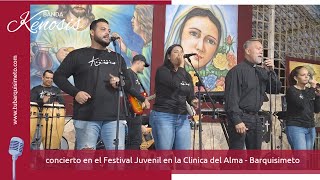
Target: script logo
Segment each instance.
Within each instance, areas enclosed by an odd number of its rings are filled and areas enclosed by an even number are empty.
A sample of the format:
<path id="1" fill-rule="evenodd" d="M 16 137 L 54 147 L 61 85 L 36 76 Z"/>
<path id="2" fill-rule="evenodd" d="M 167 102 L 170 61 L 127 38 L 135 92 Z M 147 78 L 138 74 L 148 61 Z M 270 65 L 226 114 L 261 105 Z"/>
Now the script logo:
<path id="1" fill-rule="evenodd" d="M 107 64 L 115 65 L 116 63 L 117 62 L 113 62 L 110 60 L 104 60 L 97 58 L 93 57 L 91 61 L 87 62 L 91 65 L 89 66 L 96 66 L 96 67 L 101 65 L 104 64 L 109 65 Z"/>
<path id="2" fill-rule="evenodd" d="M 73 28 L 73 29 L 77 30 L 82 28 L 84 28 L 80 26 L 80 18 L 78 18 L 76 25 L 77 26 L 73 26 L 69 23 L 66 23 L 64 18 L 63 20 L 58 19 L 55 21 L 50 21 L 52 22 L 46 21 L 41 21 L 42 17 L 49 17 L 47 16 L 53 13 L 48 10 L 42 10 L 33 16 L 29 18 L 30 12 L 30 11 L 23 12 L 20 16 L 20 21 L 18 20 L 13 20 L 8 23 L 7 28 L 8 32 L 14 32 L 18 31 L 21 27 L 25 26 L 31 33 L 36 33 L 40 30 L 54 30 L 52 29 L 61 30 L 69 30 Z M 29 27 L 28 24 L 31 20 L 35 20 Z"/>

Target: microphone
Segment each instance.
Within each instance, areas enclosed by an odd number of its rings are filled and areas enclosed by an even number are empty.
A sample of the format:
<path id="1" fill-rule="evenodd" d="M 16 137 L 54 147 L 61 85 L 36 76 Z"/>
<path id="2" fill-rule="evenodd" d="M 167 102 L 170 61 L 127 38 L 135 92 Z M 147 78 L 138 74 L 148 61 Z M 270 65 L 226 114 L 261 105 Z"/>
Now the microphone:
<path id="1" fill-rule="evenodd" d="M 183 58 L 184 56 L 184 58 L 188 58 L 192 56 L 197 55 L 196 53 L 191 53 L 189 54 L 184 54 Z"/>
<path id="2" fill-rule="evenodd" d="M 120 39 L 120 37 L 116 37 L 112 36 L 110 37 L 110 41 L 114 41 L 113 42 L 118 39 Z"/>
<path id="3" fill-rule="evenodd" d="M 17 137 L 12 137 L 10 143 L 9 150 L 9 154 L 13 155 L 12 156 L 12 159 L 15 160 L 19 157 L 18 156 L 22 155 L 23 148 L 24 144 L 24 142 L 21 138 Z"/>
<path id="4" fill-rule="evenodd" d="M 262 57 L 262 62 L 265 66 L 265 60 L 271 59 L 267 57 Z M 274 69 L 271 67 L 267 66 L 269 70 L 269 71 L 273 71 L 274 73 Z"/>
<path id="5" fill-rule="evenodd" d="M 311 74 L 309 76 L 309 80 L 308 82 L 311 86 L 311 82 L 313 79 L 313 75 Z M 320 88 L 320 83 L 316 83 L 316 88 Z"/>
<path id="6" fill-rule="evenodd" d="M 19 155 L 20 157 L 22 154 L 24 143 L 24 142 L 21 138 L 17 137 L 12 137 L 10 142 L 9 149 L 9 154 L 13 155 L 12 156 L 12 176 L 13 180 L 17 179 L 16 178 L 16 174 L 15 172 L 16 168 L 15 163 Z"/>

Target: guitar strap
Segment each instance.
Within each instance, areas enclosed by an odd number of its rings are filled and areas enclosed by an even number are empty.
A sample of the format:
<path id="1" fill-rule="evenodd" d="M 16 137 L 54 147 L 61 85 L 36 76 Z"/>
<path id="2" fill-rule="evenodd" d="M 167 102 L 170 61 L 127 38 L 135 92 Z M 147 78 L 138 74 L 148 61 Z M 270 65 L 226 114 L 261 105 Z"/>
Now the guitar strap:
<path id="1" fill-rule="evenodd" d="M 136 76 L 140 85 L 144 92 L 146 92 L 146 91 L 138 76 L 136 73 Z"/>
<path id="2" fill-rule="evenodd" d="M 126 101 L 129 106 L 130 114 L 131 114 L 131 118 L 135 118 L 136 116 L 136 114 L 133 110 L 132 104 L 130 103 L 128 97 L 126 100 L 128 101 Z M 130 68 L 128 69 L 134 74 L 143 90 L 144 90 L 144 88 L 141 83 L 139 79 L 137 74 Z M 129 77 L 130 81 L 135 80 L 130 78 Z"/>

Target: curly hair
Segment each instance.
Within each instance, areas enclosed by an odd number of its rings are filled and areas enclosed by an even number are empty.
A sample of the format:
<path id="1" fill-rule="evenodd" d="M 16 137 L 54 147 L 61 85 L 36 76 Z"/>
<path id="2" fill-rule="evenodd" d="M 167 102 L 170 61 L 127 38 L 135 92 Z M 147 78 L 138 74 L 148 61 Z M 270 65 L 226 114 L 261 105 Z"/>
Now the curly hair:
<path id="1" fill-rule="evenodd" d="M 153 21 L 153 5 L 137 5 L 136 4 L 135 9 L 137 16 L 137 20 L 139 23 L 141 27 L 141 30 L 145 33 L 146 37 L 146 44 L 152 41 L 152 37 Z"/>

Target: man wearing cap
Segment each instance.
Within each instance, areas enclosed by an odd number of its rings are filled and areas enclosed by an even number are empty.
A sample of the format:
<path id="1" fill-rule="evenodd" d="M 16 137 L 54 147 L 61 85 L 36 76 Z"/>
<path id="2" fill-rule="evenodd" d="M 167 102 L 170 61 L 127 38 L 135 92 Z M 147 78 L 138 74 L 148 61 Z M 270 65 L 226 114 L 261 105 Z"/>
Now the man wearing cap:
<path id="1" fill-rule="evenodd" d="M 125 87 L 125 91 L 132 96 L 137 98 L 142 104 L 142 108 L 150 109 L 150 104 L 147 98 L 146 98 L 140 94 L 141 90 L 141 88 L 144 92 L 145 90 L 137 76 L 138 73 L 142 73 L 145 67 L 149 67 L 149 65 L 146 61 L 145 57 L 143 55 L 139 54 L 133 57 L 133 58 L 131 67 L 124 72 L 125 78 L 125 82 L 130 84 L 131 85 Z M 142 119 L 141 115 L 136 115 L 133 111 L 131 107 L 129 111 L 131 113 L 130 114 L 127 120 L 128 128 L 128 137 L 126 145 L 126 149 L 137 150 L 139 150 L 142 139 L 141 124 L 142 126 Z"/>

